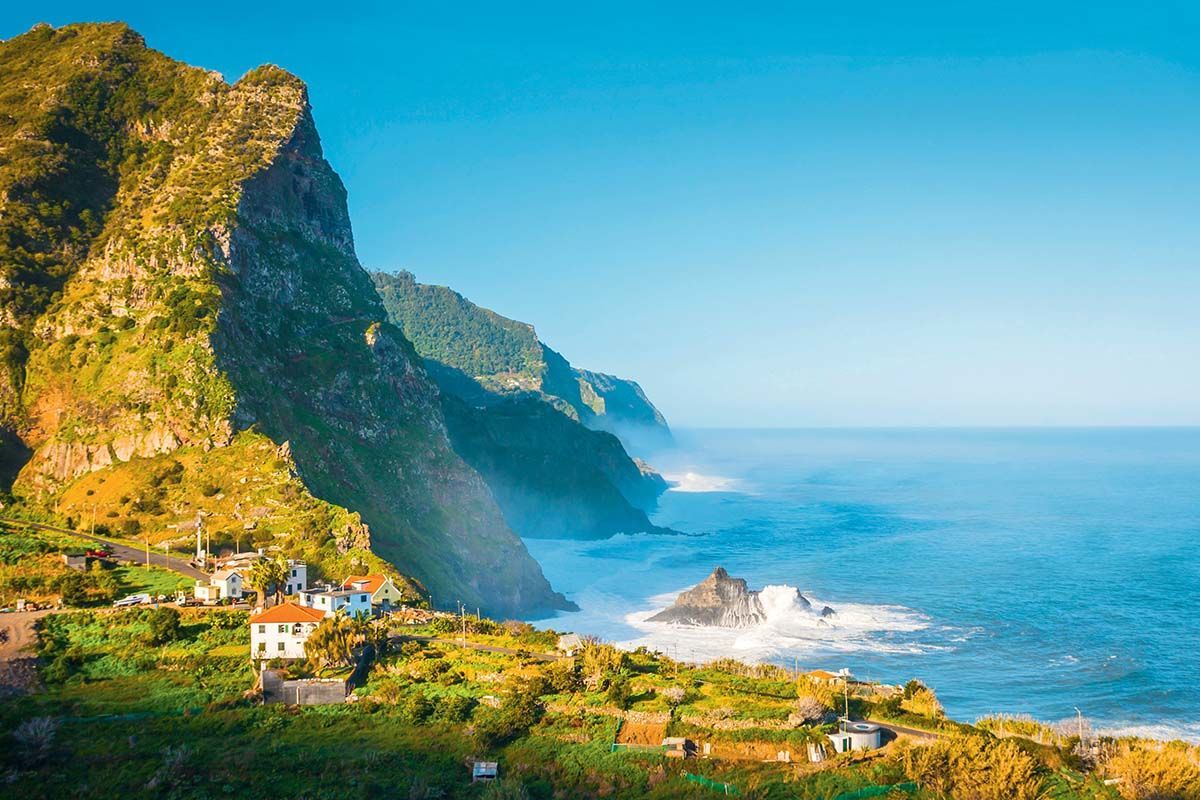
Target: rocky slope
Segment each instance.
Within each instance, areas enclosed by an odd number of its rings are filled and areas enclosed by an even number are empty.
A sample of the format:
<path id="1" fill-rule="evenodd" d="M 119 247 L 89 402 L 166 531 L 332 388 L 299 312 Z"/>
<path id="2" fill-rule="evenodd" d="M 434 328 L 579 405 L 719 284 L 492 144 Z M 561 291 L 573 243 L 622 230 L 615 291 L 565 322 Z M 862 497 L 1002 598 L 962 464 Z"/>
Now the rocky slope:
<path id="1" fill-rule="evenodd" d="M 76 25 L 55 30 L 44 26 L 0 45 L 0 281 L 5 375 L 0 385 L 1 425 L 29 454 L 10 488 L 21 502 L 81 518 L 100 513 L 114 525 L 134 524 L 151 541 L 174 537 L 179 519 L 199 507 L 212 515 L 211 527 L 308 555 L 331 574 L 381 557 L 424 583 L 441 606 L 462 600 L 502 616 L 565 606 L 506 523 L 484 481 L 450 448 L 437 392 L 411 345 L 391 323 L 367 274 L 356 260 L 343 185 L 323 157 L 302 82 L 276 67 L 260 67 L 229 86 L 219 76 L 167 59 L 123 25 Z"/>
<path id="2" fill-rule="evenodd" d="M 477 306 L 447 288 L 417 284 L 409 273 L 373 275 L 391 319 L 413 333 L 414 344 L 442 391 L 444 412 L 454 449 L 485 478 L 510 523 L 522 536 L 545 537 L 599 538 L 621 532 L 658 532 L 645 515 L 667 486 L 662 477 L 631 457 L 616 436 L 598 428 L 605 415 L 596 414 L 581 398 L 582 386 L 600 386 L 625 421 L 647 414 L 651 422 L 633 427 L 670 436 L 660 416 L 634 383 L 573 369 L 564 358 L 538 341 L 532 327 Z"/>
<path id="3" fill-rule="evenodd" d="M 588 427 L 612 432 L 626 441 L 657 445 L 670 444 L 669 425 L 636 382 L 574 367 L 564 357 L 540 341 L 533 326 L 507 318 L 474 304 L 450 288 L 418 283 L 410 272 L 372 274 L 389 315 L 413 342 L 419 354 L 451 372 L 455 393 L 474 403 L 486 403 L 501 397 L 536 395 Z"/>

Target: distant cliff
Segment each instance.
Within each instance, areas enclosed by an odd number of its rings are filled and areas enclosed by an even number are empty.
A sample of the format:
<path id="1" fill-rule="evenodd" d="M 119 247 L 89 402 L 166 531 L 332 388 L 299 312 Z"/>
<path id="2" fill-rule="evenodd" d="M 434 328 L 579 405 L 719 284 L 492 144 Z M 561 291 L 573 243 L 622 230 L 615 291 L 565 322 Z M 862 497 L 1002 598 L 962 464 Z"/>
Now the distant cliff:
<path id="1" fill-rule="evenodd" d="M 0 448 L 0 478 L 19 502 L 78 520 L 89 518 L 120 532 L 158 542 L 178 538 L 180 521 L 203 509 L 217 541 L 281 548 L 310 559 L 327 578 L 382 562 L 425 583 L 439 605 L 461 600 L 503 616 L 567 607 L 510 528 L 482 478 L 451 448 L 436 388 L 401 330 L 390 322 L 370 279 L 356 259 L 343 185 L 323 156 L 303 82 L 275 66 L 256 68 L 235 83 L 164 57 L 123 24 L 43 26 L 0 44 Z"/>
<path id="2" fill-rule="evenodd" d="M 454 384 L 455 393 L 474 403 L 488 403 L 499 397 L 536 395 L 592 429 L 608 430 L 623 438 L 627 430 L 634 438 L 661 445 L 671 442 L 668 423 L 636 382 L 574 367 L 567 359 L 540 341 L 532 325 L 510 319 L 475 304 L 449 288 L 418 283 L 410 272 L 373 273 L 374 282 L 392 319 L 404 331 L 422 357 L 464 375 L 476 385 Z"/>
<path id="3" fill-rule="evenodd" d="M 663 419 L 634 383 L 575 369 L 559 354 L 539 342 L 532 327 L 475 305 L 447 288 L 417 284 L 409 273 L 372 275 L 391 319 L 405 328 L 442 391 L 444 413 L 453 449 L 484 477 L 510 523 L 522 536 L 596 538 L 623 532 L 657 532 L 646 514 L 667 487 L 662 477 L 628 455 L 621 441 L 606 429 L 625 425 L 631 430 L 670 436 Z M 594 408 L 612 408 L 616 417 L 597 413 Z"/>

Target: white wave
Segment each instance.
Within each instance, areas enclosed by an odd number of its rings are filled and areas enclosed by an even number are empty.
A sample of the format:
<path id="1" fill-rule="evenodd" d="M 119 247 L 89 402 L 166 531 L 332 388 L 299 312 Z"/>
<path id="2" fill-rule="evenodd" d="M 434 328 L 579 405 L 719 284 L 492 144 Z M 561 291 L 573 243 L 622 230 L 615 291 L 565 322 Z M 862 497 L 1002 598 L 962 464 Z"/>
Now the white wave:
<path id="1" fill-rule="evenodd" d="M 663 473 L 663 477 L 667 480 L 670 485 L 669 491 L 691 493 L 738 492 L 740 483 L 737 479 L 708 475 L 688 471 L 680 473 Z"/>
<path id="2" fill-rule="evenodd" d="M 1200 745 L 1200 722 L 1177 722 L 1142 723 L 1126 721 L 1103 722 L 1096 726 L 1096 732 L 1101 735 L 1119 737 L 1134 737 L 1154 739 L 1162 741 L 1180 740 Z"/>
<path id="3" fill-rule="evenodd" d="M 804 606 L 796 589 L 786 585 L 768 585 L 759 593 L 766 619 L 758 625 L 738 629 L 653 623 L 648 619 L 672 603 L 677 594 L 665 593 L 649 599 L 652 608 L 627 614 L 624 621 L 642 635 L 618 644 L 631 649 L 644 646 L 689 661 L 701 661 L 724 657 L 753 661 L 765 661 L 775 658 L 827 653 L 849 653 L 860 652 L 916 654 L 938 649 L 905 635 L 928 628 L 929 619 L 915 610 L 897 606 L 823 601 L 809 595 L 810 607 Z M 833 617 L 823 618 L 820 611 L 827 604 L 835 610 Z"/>

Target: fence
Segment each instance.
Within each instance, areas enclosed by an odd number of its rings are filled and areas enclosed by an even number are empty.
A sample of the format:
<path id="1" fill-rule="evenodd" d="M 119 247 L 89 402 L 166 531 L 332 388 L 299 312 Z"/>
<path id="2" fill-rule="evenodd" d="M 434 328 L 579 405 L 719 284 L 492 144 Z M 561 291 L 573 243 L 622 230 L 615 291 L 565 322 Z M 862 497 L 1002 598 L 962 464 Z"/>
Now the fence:
<path id="1" fill-rule="evenodd" d="M 919 784 L 912 782 L 891 785 L 884 786 L 882 785 L 872 786 L 839 795 L 833 800 L 864 800 L 868 798 L 881 797 L 897 791 L 912 793 L 916 792 Z"/>
<path id="2" fill-rule="evenodd" d="M 719 782 L 713 780 L 702 776 L 686 772 L 682 772 L 682 776 L 688 781 L 692 782 L 728 796 L 741 796 L 740 790 L 732 784 Z"/>

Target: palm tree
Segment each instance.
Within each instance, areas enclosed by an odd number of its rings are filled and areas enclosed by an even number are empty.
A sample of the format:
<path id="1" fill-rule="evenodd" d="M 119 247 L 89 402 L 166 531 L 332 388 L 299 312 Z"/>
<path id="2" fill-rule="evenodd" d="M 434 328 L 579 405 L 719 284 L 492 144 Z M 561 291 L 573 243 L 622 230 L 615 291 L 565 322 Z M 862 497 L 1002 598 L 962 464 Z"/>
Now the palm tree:
<path id="1" fill-rule="evenodd" d="M 361 640 L 360 625 L 340 610 L 339 612 L 322 620 L 318 626 L 310 633 L 305 643 L 305 654 L 316 669 L 322 669 L 349 665 L 353 657 L 353 650 Z"/>
<path id="2" fill-rule="evenodd" d="M 280 558 L 275 558 L 261 558 L 252 564 L 248 582 L 258 591 L 258 604 L 263 605 L 265 601 L 267 590 L 273 588 L 277 601 L 281 594 L 280 588 L 287 577 L 287 564 Z"/>

